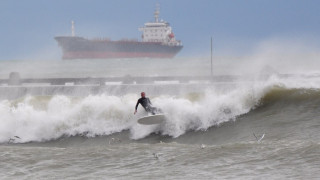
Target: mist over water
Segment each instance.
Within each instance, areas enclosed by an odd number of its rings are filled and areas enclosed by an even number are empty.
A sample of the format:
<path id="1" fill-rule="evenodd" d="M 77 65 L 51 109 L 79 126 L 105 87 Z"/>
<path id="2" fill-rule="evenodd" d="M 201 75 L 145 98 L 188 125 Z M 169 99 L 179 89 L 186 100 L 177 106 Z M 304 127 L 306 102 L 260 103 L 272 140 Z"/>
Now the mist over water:
<path id="1" fill-rule="evenodd" d="M 113 59 L 105 60 L 101 59 L 75 60 L 49 60 L 29 57 L 31 58 L 27 60 L 6 60 L 0 61 L 0 78 L 8 78 L 9 72 L 19 72 L 23 78 L 41 78 L 72 77 L 99 77 L 122 76 L 128 75 L 135 76 L 203 76 L 210 75 L 211 71 L 211 61 L 208 53 L 198 54 L 194 57 L 177 57 L 173 59 L 151 59 L 146 58 L 138 59 Z M 319 51 L 319 43 L 311 37 L 301 38 L 291 38 L 276 37 L 267 39 L 256 44 L 249 53 L 238 55 L 220 55 L 215 53 L 215 46 L 213 54 L 213 75 L 244 75 L 257 76 L 262 73 L 279 73 L 300 74 L 319 73 L 319 60 L 320 56 Z"/>

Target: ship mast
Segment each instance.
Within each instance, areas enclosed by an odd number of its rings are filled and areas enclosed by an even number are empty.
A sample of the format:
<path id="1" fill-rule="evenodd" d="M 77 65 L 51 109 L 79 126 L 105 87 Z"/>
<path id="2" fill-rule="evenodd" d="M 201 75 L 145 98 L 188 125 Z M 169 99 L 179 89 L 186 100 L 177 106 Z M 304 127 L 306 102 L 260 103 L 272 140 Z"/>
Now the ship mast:
<path id="1" fill-rule="evenodd" d="M 156 9 L 154 13 L 155 22 L 159 22 L 159 18 L 160 10 L 159 4 L 156 4 Z"/>
<path id="2" fill-rule="evenodd" d="M 75 36 L 75 32 L 74 21 L 71 21 L 71 34 L 73 38 Z"/>

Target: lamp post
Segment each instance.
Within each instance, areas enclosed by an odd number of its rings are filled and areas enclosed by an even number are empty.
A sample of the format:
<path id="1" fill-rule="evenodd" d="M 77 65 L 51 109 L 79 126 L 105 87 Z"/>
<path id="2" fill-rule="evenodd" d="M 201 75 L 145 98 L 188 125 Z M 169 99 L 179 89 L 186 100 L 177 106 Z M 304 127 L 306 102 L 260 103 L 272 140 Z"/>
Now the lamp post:
<path id="1" fill-rule="evenodd" d="M 211 78 L 213 75 L 213 70 L 212 57 L 213 50 L 212 49 L 212 36 L 211 38 Z"/>

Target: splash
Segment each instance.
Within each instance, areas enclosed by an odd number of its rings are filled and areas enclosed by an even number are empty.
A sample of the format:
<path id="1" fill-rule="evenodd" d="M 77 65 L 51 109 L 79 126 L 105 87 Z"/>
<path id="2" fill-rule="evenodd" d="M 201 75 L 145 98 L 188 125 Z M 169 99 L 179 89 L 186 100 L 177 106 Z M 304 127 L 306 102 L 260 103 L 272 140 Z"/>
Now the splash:
<path id="1" fill-rule="evenodd" d="M 175 95 L 170 95 L 164 94 L 150 97 L 153 104 L 164 112 L 167 118 L 166 123 L 159 125 L 145 126 L 137 124 L 137 119 L 146 114 L 140 106 L 138 115 L 133 115 L 135 103 L 138 98 L 138 94 L 126 94 L 122 96 L 117 96 L 105 94 L 95 95 L 91 95 L 84 97 L 75 97 L 59 95 L 49 96 L 29 96 L 15 101 L 5 100 L 0 102 L 0 142 L 4 143 L 13 138 L 16 143 L 37 141 L 42 142 L 70 136 L 82 136 L 91 137 L 107 135 L 128 130 L 132 139 L 141 139 L 153 133 L 170 136 L 174 138 L 178 137 L 189 131 L 204 131 L 213 126 L 218 126 L 224 122 L 235 121 L 238 116 L 248 113 L 266 100 L 270 101 L 273 97 L 290 92 L 284 89 L 307 88 L 320 88 L 317 84 L 318 79 L 314 77 L 310 78 L 297 77 L 289 78 L 280 78 L 276 76 L 270 76 L 267 81 L 241 82 L 236 82 L 233 87 L 213 84 L 213 87 L 208 87 L 201 92 L 190 93 Z M 20 138 L 14 138 L 16 136 Z"/>

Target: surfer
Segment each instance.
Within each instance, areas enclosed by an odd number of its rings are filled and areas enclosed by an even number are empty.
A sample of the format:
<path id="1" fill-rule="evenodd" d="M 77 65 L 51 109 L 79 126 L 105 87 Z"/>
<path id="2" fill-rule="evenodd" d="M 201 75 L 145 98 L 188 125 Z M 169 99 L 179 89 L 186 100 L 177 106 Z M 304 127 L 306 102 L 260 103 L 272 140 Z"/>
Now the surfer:
<path id="1" fill-rule="evenodd" d="M 138 113 L 137 112 L 138 105 L 141 104 L 147 112 L 152 114 L 153 115 L 157 114 L 155 113 L 159 111 L 156 107 L 153 107 L 151 102 L 149 98 L 145 97 L 145 92 L 141 92 L 141 96 L 140 100 L 139 98 L 135 107 L 135 111 L 134 114 Z"/>

